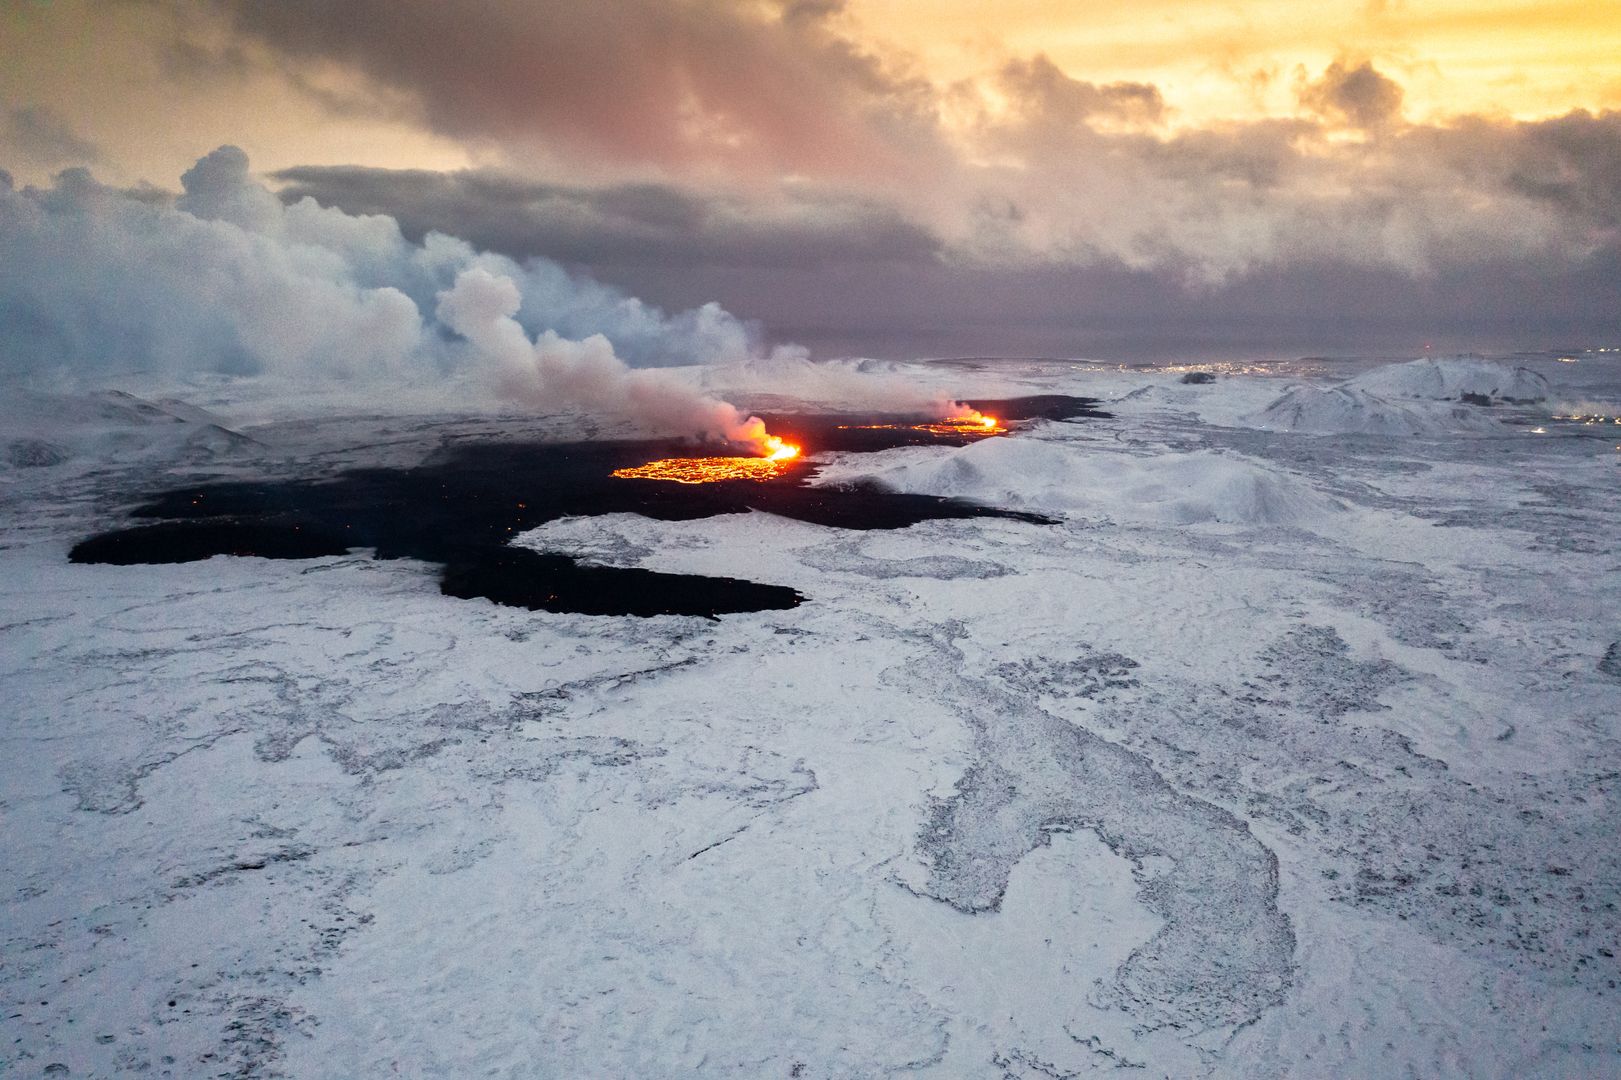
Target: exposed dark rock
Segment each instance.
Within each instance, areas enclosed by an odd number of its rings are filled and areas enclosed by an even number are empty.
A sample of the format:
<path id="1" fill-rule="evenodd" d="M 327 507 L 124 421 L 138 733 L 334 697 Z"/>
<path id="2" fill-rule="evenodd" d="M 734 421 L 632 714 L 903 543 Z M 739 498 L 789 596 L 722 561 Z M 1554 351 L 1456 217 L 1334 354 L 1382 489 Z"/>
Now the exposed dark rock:
<path id="1" fill-rule="evenodd" d="M 461 445 L 442 451 L 414 469 L 358 469 L 329 480 L 218 484 L 165 491 L 132 513 L 159 523 L 110 531 L 78 543 L 69 556 L 78 563 L 181 563 L 222 555 L 304 559 L 343 554 L 354 548 L 373 548 L 379 558 L 413 558 L 442 565 L 445 594 L 529 608 L 586 614 L 705 615 L 792 608 L 805 599 L 793 589 L 732 579 L 658 573 L 641 569 L 581 565 L 568 555 L 511 548 L 511 537 L 561 517 L 630 513 L 661 521 L 684 521 L 755 510 L 843 530 L 901 529 L 927 520 L 996 517 L 1048 524 L 1050 519 L 958 500 L 892 492 L 862 485 L 836 489 L 807 486 L 805 463 L 766 483 L 744 480 L 693 485 L 612 477 L 615 469 L 694 452 L 693 446 L 667 441 L 556 444 L 492 443 Z M 1090 415 L 1090 400 L 1053 395 L 979 403 L 1007 420 Z M 826 447 L 849 417 L 770 417 L 770 426 L 813 453 Z M 929 436 L 910 430 L 858 432 L 867 450 L 917 442 L 963 443 L 967 438 Z"/>
<path id="2" fill-rule="evenodd" d="M 1621 640 L 1610 644 L 1604 655 L 1598 663 L 1598 671 L 1621 680 Z"/>
<path id="3" fill-rule="evenodd" d="M 68 452 L 44 440 L 32 438 L 17 438 L 7 444 L 5 455 L 7 462 L 18 468 L 48 467 L 60 464 L 68 459 Z"/>

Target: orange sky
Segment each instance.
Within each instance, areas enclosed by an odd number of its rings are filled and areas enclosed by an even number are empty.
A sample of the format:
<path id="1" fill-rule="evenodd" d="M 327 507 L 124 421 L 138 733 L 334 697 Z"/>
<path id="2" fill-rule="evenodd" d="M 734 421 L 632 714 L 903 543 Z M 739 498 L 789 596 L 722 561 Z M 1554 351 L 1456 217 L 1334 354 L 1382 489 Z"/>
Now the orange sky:
<path id="1" fill-rule="evenodd" d="M 1383 0 L 1333 7 L 1290 0 L 1136 0 L 851 0 L 835 25 L 862 46 L 940 86 L 982 78 L 1008 59 L 1044 53 L 1073 78 L 1100 83 L 1135 81 L 1156 84 L 1165 96 L 1170 129 L 1298 112 L 1297 88 L 1338 58 L 1369 59 L 1404 88 L 1406 118 L 1420 123 L 1468 113 L 1527 119 L 1621 106 L 1621 0 L 1533 3 L 1516 0 Z M 96 171 L 118 182 L 150 181 L 166 185 L 202 151 L 228 141 L 244 145 L 262 171 L 311 162 L 442 169 L 501 163 L 501 148 L 445 138 L 414 125 L 406 108 L 393 119 L 374 108 L 333 111 L 330 103 L 378 93 L 341 70 L 302 74 L 326 94 L 326 103 L 297 88 L 268 62 L 247 77 L 177 79 L 159 44 L 172 36 L 161 7 L 61 0 L 7 5 L 0 14 L 8 61 L 0 67 L 0 102 L 15 107 L 41 103 L 104 152 Z M 39 182 L 63 163 L 25 161 L 13 151 L 7 165 L 21 180 Z M 187 18 L 186 32 L 205 40 L 211 32 L 206 19 Z"/>
<path id="2" fill-rule="evenodd" d="M 1514 312 L 1530 327 L 1614 331 L 1621 217 L 1614 179 L 1621 138 L 1621 0 L 1370 0 L 1335 6 L 1284 0 L 594 0 L 274 0 L 0 0 L 0 165 L 19 184 L 48 188 L 60 170 L 83 164 L 107 184 L 175 190 L 194 161 L 227 143 L 245 151 L 247 169 L 288 200 L 394 218 L 409 236 L 437 230 L 509 256 L 558 258 L 673 311 L 714 300 L 815 349 L 887 356 L 984 348 L 1078 354 L 1121 326 L 1122 342 L 1172 324 L 1203 335 L 1212 316 L 1250 342 L 1261 324 L 1293 334 L 1340 315 L 1429 340 L 1434 325 L 1499 326 Z"/>
<path id="3" fill-rule="evenodd" d="M 972 77 L 1005 56 L 1044 52 L 1071 76 L 1096 82 L 1139 81 L 1158 84 L 1184 124 L 1289 111 L 1291 77 L 1298 64 L 1314 75 L 1339 56 L 1373 60 L 1405 86 L 1410 119 L 1427 120 L 1468 112 L 1503 114 L 1525 119 L 1621 105 L 1621 0 L 1560 0 L 1538 3 L 1521 0 L 1377 0 L 1360 4 L 1313 4 L 1290 0 L 1135 0 L 850 0 L 847 18 L 858 33 L 894 43 L 919 56 L 928 75 L 937 81 Z"/>

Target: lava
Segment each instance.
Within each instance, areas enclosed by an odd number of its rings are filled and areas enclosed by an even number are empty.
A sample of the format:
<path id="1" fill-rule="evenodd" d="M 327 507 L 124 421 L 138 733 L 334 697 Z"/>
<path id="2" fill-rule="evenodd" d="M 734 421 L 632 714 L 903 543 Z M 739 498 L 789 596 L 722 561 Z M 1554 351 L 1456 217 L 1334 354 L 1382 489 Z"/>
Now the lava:
<path id="1" fill-rule="evenodd" d="M 768 481 L 784 474 L 801 454 L 801 448 L 777 436 L 767 434 L 759 420 L 751 417 L 749 430 L 734 441 L 753 446 L 756 456 L 719 456 L 663 458 L 642 465 L 614 470 L 611 476 L 622 479 L 658 480 L 684 484 L 700 484 L 731 480 Z M 976 438 L 1004 434 L 1009 429 L 997 418 L 963 406 L 958 412 L 938 421 L 915 424 L 841 425 L 840 430 L 904 430 L 957 438 Z"/>
<path id="2" fill-rule="evenodd" d="M 1009 430 L 999 419 L 968 408 L 964 413 L 936 421 L 914 424 L 841 425 L 839 430 L 908 430 L 949 437 L 984 437 L 1004 434 Z"/>
<path id="3" fill-rule="evenodd" d="M 776 436 L 766 436 L 763 456 L 769 461 L 776 462 L 786 462 L 798 457 L 801 451 L 798 446 L 788 443 Z"/>
<path id="4" fill-rule="evenodd" d="M 800 447 L 775 436 L 763 436 L 760 445 L 761 455 L 756 457 L 722 456 L 659 459 L 640 466 L 615 470 L 612 474 L 615 478 L 657 480 L 686 484 L 698 484 L 731 480 L 768 481 L 784 473 L 801 453 Z"/>

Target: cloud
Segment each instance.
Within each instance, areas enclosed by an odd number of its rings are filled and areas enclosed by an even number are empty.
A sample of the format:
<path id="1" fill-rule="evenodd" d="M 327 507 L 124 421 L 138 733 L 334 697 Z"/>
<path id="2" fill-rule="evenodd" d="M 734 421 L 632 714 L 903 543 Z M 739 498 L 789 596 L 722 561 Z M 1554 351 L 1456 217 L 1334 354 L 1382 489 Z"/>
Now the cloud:
<path id="1" fill-rule="evenodd" d="M 486 4 L 212 0 L 152 0 L 205 56 L 177 48 L 169 63 L 201 86 L 245 65 L 333 95 L 331 130 L 345 130 L 364 103 L 452 139 L 483 167 L 452 172 L 328 165 L 281 169 L 272 180 L 283 207 L 199 173 L 170 211 L 192 211 L 258 235 L 276 231 L 252 219 L 317 220 L 307 198 L 363 223 L 384 215 L 406 248 L 441 251 L 449 233 L 467 241 L 448 262 L 540 259 L 511 272 L 573 282 L 525 284 L 519 320 L 532 341 L 548 328 L 573 341 L 591 336 L 627 291 L 688 314 L 616 316 L 609 340 L 632 366 L 691 356 L 758 353 L 756 329 L 704 305 L 714 298 L 792 338 L 837 351 L 996 351 L 998 333 L 1039 352 L 1117 338 L 1114 318 L 1141 318 L 1145 340 L 1172 326 L 1247 320 L 1263 338 L 1309 311 L 1378 329 L 1369 305 L 1391 304 L 1413 328 L 1433 322 L 1417 298 L 1431 298 L 1438 319 L 1460 327 L 1470 318 L 1461 282 L 1476 287 L 1475 325 L 1542 315 L 1525 297 L 1540 296 L 1587 328 L 1615 290 L 1601 276 L 1621 247 L 1621 113 L 1578 113 L 1529 123 L 1489 117 L 1409 118 L 1384 58 L 1343 57 L 1300 76 L 1289 115 L 1192 126 L 1158 85 L 1088 78 L 1045 55 L 998 56 L 979 79 L 931 86 L 905 58 L 849 36 L 856 21 L 832 1 L 629 0 L 609 13 L 588 6 L 496 0 Z M 400 258 L 347 252 L 360 285 L 396 288 L 418 308 L 427 338 L 444 334 L 431 312 L 455 273 L 399 272 Z M 1548 292 L 1547 281 L 1580 291 L 1574 300 Z"/>
<path id="2" fill-rule="evenodd" d="M 78 136 L 64 120 L 48 108 L 36 105 L 12 108 L 4 115 L 3 142 L 26 161 L 37 166 L 53 167 L 69 164 L 93 164 L 102 160 L 101 151 L 95 144 Z"/>
<path id="3" fill-rule="evenodd" d="M 215 371 L 375 386 L 460 376 L 479 382 L 488 354 L 459 345 L 460 330 L 471 324 L 438 319 L 441 295 L 473 272 L 500 283 L 511 308 L 500 316 L 521 335 L 540 336 L 558 350 L 585 341 L 620 365 L 742 361 L 760 351 L 752 330 L 712 303 L 671 315 L 543 259 L 513 260 L 436 232 L 412 243 L 389 216 L 348 214 L 304 198 L 286 207 L 250 175 L 245 153 L 223 146 L 186 171 L 178 197 L 106 187 L 81 168 L 64 170 L 50 188 L 0 189 L 0 361 L 9 375 L 82 377 L 136 371 L 176 374 Z"/>
<path id="4" fill-rule="evenodd" d="M 974 135 L 990 161 L 962 164 L 941 184 L 968 209 L 902 218 L 899 199 L 818 191 L 803 202 L 663 185 L 553 186 L 490 173 L 443 174 L 334 169 L 288 170 L 284 198 L 312 194 L 349 210 L 389 211 L 418 231 L 446 222 L 514 255 L 552 254 L 670 307 L 715 299 L 826 355 L 950 355 L 996 353 L 1155 355 L 1204 347 L 1315 351 L 1364 348 L 1415 349 L 1430 341 L 1477 349 L 1615 337 L 1621 324 L 1621 114 L 1574 114 L 1535 123 L 1463 117 L 1448 124 L 1392 124 L 1375 139 L 1341 139 L 1324 121 L 1301 116 L 1166 134 L 1118 129 L 1083 107 L 1065 124 L 1049 123 L 1036 96 L 984 114 Z"/>
<path id="5" fill-rule="evenodd" d="M 624 0 L 607 9 L 592 5 L 506 1 L 449 6 L 432 0 L 353 0 L 337 6 L 317 0 L 285 0 L 271 5 L 242 0 L 215 0 L 199 6 L 227 17 L 237 35 L 280 53 L 293 69 L 338 64 L 363 74 L 377 86 L 414 99 L 421 122 L 435 132 L 471 141 L 498 141 L 507 153 L 549 156 L 558 149 L 610 162 L 650 163 L 674 171 L 724 168 L 730 175 L 911 175 L 939 155 L 931 92 L 923 81 L 891 73 L 878 58 L 827 29 L 837 4 L 735 4 L 714 0 Z"/>
<path id="6" fill-rule="evenodd" d="M 610 17 L 589 6 L 501 1 L 467 7 L 415 0 L 353 2 L 196 0 L 296 75 L 337 68 L 369 80 L 391 104 L 404 96 L 428 128 L 494 154 L 503 168 L 450 174 L 295 168 L 279 174 L 289 193 L 396 214 L 413 234 L 447 226 L 503 250 L 539 252 L 608 271 L 680 262 L 739 267 L 942 260 L 1010 266 L 1115 266 L 1172 275 L 1193 289 L 1209 289 L 1261 270 L 1319 259 L 1421 275 L 1510 256 L 1565 266 L 1582 262 L 1610 242 L 1603 223 L 1620 200 L 1609 176 L 1616 113 L 1518 125 L 1465 118 L 1416 125 L 1403 118 L 1404 89 L 1371 60 L 1342 58 L 1298 82 L 1299 115 L 1186 128 L 1155 84 L 1089 81 L 1041 54 L 1003 59 L 984 78 L 938 87 L 919 77 L 905 58 L 852 38 L 838 3 L 625 0 Z M 1544 145 L 1557 168 L 1523 153 L 1530 144 Z"/>
<path id="7" fill-rule="evenodd" d="M 1404 93 L 1399 84 L 1377 71 L 1369 60 L 1352 67 L 1343 60 L 1335 60 L 1319 79 L 1303 84 L 1298 95 L 1303 105 L 1331 121 L 1367 131 L 1378 131 L 1400 121 Z"/>
<path id="8" fill-rule="evenodd" d="M 596 188 L 531 181 L 510 173 L 470 171 L 448 173 L 341 167 L 298 167 L 274 173 L 282 199 L 292 202 L 307 197 L 357 213 L 386 213 L 396 218 L 408 236 L 420 236 L 433 229 L 451 232 L 484 248 L 514 255 L 542 254 L 564 262 L 587 263 L 598 269 L 646 265 L 819 266 L 925 260 L 939 253 L 938 238 L 890 205 L 869 197 L 825 191 L 799 185 L 753 197 L 654 183 L 616 184 Z"/>
<path id="9" fill-rule="evenodd" d="M 1029 58 L 1009 60 L 996 75 L 996 87 L 1010 101 L 1021 122 L 1064 127 L 1073 127 L 1100 118 L 1156 123 L 1165 116 L 1166 106 L 1160 90 L 1151 84 L 1126 82 L 1102 85 L 1070 77 L 1046 56 L 1039 54 Z"/>
<path id="10" fill-rule="evenodd" d="M 1000 85 L 1007 102 L 986 101 L 970 132 L 980 159 L 963 170 L 962 181 L 975 195 L 973 210 L 941 225 L 963 256 L 1007 263 L 1109 264 L 1178 274 L 1193 288 L 1209 288 L 1264 269 L 1328 260 L 1422 276 L 1507 259 L 1526 265 L 1575 266 L 1612 244 L 1621 191 L 1614 178 L 1621 113 L 1574 113 L 1552 120 L 1522 123 L 1462 118 L 1443 124 L 1402 123 L 1399 87 L 1369 65 L 1336 63 L 1301 92 L 1325 116 L 1262 120 L 1163 133 L 1095 123 L 1102 91 L 1037 66 Z M 1343 138 L 1345 127 L 1359 128 L 1375 137 Z"/>

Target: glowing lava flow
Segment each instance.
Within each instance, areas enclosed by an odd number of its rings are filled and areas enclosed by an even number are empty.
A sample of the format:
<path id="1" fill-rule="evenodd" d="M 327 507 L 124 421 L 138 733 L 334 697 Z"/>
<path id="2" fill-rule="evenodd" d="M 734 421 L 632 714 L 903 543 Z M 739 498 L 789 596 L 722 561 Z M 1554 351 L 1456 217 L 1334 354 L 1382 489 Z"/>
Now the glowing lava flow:
<path id="1" fill-rule="evenodd" d="M 765 436 L 762 445 L 762 457 L 708 457 L 660 459 L 638 467 L 615 470 L 612 475 L 617 478 L 659 480 L 687 484 L 698 484 L 729 480 L 767 481 L 783 473 L 800 454 L 800 448 L 775 436 Z"/>
<path id="2" fill-rule="evenodd" d="M 932 423 L 913 425 L 913 429 L 939 435 L 973 436 L 978 437 L 1005 434 L 1008 429 L 995 417 L 983 414 L 975 410 L 969 410 L 967 414 Z"/>
<path id="3" fill-rule="evenodd" d="M 934 435 L 956 437 L 982 437 L 1005 434 L 1008 429 L 997 418 L 970 409 L 966 413 L 938 421 L 914 424 L 841 425 L 840 430 L 912 430 Z"/>

